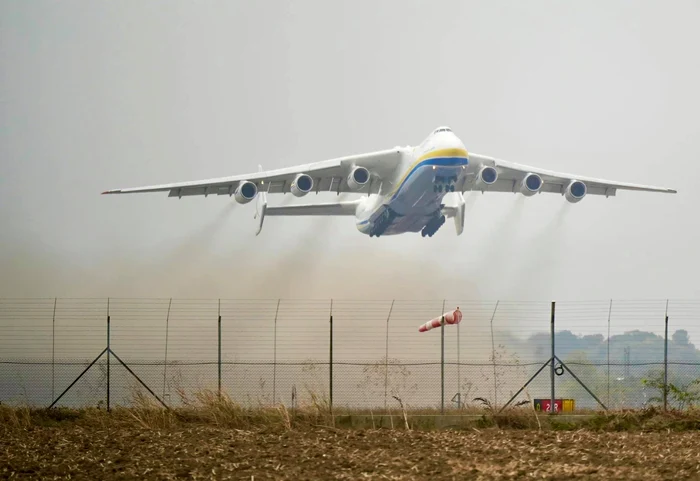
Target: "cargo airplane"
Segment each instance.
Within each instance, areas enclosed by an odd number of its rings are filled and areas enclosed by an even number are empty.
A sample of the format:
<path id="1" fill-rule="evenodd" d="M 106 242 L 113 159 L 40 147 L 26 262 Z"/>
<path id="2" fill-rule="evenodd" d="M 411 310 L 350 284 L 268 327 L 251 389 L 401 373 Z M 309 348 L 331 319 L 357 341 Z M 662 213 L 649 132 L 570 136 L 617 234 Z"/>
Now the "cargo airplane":
<path id="1" fill-rule="evenodd" d="M 463 195 L 467 191 L 519 193 L 527 197 L 542 193 L 560 194 L 570 203 L 580 202 L 586 195 L 614 196 L 618 190 L 676 193 L 673 189 L 610 181 L 556 172 L 514 163 L 467 151 L 462 141 L 446 126 L 434 130 L 420 145 L 395 148 L 278 169 L 248 174 L 202 180 L 111 190 L 103 194 L 122 194 L 167 191 L 169 197 L 224 195 L 232 196 L 241 205 L 257 199 L 256 217 L 258 222 L 256 235 L 260 234 L 265 216 L 354 216 L 357 230 L 372 237 L 420 232 L 424 236 L 432 237 L 449 218 L 453 218 L 458 236 L 464 231 L 465 203 Z M 321 192 L 362 194 L 358 199 L 348 201 L 280 206 L 267 206 L 267 195 L 291 193 L 295 198 Z M 455 201 L 446 203 L 450 196 Z"/>

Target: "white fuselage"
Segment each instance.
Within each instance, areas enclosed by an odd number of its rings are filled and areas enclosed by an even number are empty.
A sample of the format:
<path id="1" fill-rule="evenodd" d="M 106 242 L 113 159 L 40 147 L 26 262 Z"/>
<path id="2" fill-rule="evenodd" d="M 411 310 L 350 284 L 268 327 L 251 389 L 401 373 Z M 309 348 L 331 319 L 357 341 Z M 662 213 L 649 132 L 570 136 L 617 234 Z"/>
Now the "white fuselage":
<path id="1" fill-rule="evenodd" d="M 447 193 L 457 191 L 469 171 L 468 153 L 460 139 L 447 128 L 437 130 L 418 146 L 406 149 L 394 178 L 382 184 L 378 193 L 366 197 L 358 206 L 356 212 L 356 226 L 361 233 L 375 236 L 377 229 L 381 229 L 380 235 L 394 235 L 409 232 L 419 232 L 432 220 L 440 217 L 443 198 Z"/>

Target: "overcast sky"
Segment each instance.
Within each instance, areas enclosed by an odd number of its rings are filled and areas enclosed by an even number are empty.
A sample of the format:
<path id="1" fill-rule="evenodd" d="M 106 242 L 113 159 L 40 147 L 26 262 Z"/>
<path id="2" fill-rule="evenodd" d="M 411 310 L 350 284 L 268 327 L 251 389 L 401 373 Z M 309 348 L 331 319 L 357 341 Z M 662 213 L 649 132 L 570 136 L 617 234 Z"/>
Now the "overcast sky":
<path id="1" fill-rule="evenodd" d="M 700 298 L 698 239 L 700 108 L 699 4 L 695 0 L 667 2 L 519 2 L 419 1 L 169 2 L 1 1 L 0 154 L 0 296 L 57 296 L 385 298 L 539 299 Z M 254 205 L 232 205 L 228 197 L 172 199 L 164 193 L 127 196 L 99 196 L 106 189 L 215 177 L 285 166 L 421 142 L 436 126 L 449 125 L 471 151 L 553 170 L 679 189 L 677 195 L 623 192 L 610 199 L 588 197 L 574 206 L 555 194 L 526 199 L 512 194 L 470 195 L 464 235 L 457 237 L 450 220 L 432 240 L 413 235 L 372 239 L 357 232 L 352 219 L 268 218 L 260 237 L 255 237 Z"/>

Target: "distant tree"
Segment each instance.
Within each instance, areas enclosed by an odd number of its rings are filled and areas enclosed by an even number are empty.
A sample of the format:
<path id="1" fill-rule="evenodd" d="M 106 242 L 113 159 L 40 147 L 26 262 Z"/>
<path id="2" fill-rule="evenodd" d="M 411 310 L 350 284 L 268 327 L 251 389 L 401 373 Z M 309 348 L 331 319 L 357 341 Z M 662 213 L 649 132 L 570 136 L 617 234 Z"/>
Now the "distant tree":
<path id="1" fill-rule="evenodd" d="M 548 358 L 551 354 L 551 341 L 549 333 L 535 333 L 528 339 L 528 343 L 527 345 L 531 347 L 532 352 L 536 359 L 540 359 L 543 361 Z"/>
<path id="2" fill-rule="evenodd" d="M 675 331 L 672 335 L 672 339 L 673 343 L 679 346 L 689 346 L 690 344 L 689 336 L 687 331 L 683 329 Z"/>
<path id="3" fill-rule="evenodd" d="M 605 337 L 601 334 L 594 334 L 592 335 L 584 335 L 582 339 L 583 344 L 586 349 L 595 349 L 605 342 Z"/>
<path id="4" fill-rule="evenodd" d="M 585 353 L 588 362 L 604 363 L 608 359 L 608 347 L 610 351 L 610 360 L 618 363 L 626 359 L 626 352 L 629 352 L 629 360 L 632 365 L 642 362 L 663 362 L 664 354 L 664 337 L 654 333 L 640 330 L 634 330 L 611 336 L 609 341 L 601 334 L 578 336 L 568 330 L 556 332 L 556 353 L 562 359 L 571 358 L 579 358 L 581 353 Z M 672 337 L 673 344 L 670 348 L 669 355 L 672 360 L 694 362 L 700 362 L 700 351 L 690 342 L 688 332 L 684 330 L 677 330 Z M 542 332 L 531 335 L 526 345 L 535 358 L 544 360 L 551 355 L 551 341 L 549 333 Z M 616 367 L 613 371 L 616 377 L 622 372 L 620 367 L 620 373 Z"/>

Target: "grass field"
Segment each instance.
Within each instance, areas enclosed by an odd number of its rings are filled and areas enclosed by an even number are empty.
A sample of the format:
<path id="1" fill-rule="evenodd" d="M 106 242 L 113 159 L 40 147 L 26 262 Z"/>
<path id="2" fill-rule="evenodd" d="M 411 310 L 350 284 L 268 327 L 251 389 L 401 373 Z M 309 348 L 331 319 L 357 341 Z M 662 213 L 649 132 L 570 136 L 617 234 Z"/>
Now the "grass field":
<path id="1" fill-rule="evenodd" d="M 164 411 L 145 401 L 132 408 L 67 410 L 50 410 L 0 406 L 0 479 L 226 479 L 249 480 L 280 479 L 432 479 L 700 479 L 700 412 L 692 411 L 665 413 L 656 409 L 634 412 L 594 413 L 577 419 L 535 414 L 531 407 L 513 408 L 498 416 L 488 409 L 450 414 L 448 426 L 437 429 L 430 413 L 399 412 L 389 420 L 367 413 L 330 414 L 324 405 L 316 404 L 292 412 L 283 407 L 246 409 L 207 391 L 198 395 L 188 407 Z"/>

